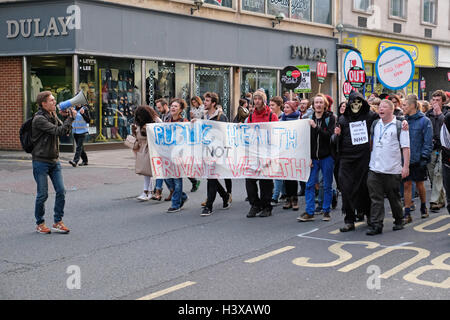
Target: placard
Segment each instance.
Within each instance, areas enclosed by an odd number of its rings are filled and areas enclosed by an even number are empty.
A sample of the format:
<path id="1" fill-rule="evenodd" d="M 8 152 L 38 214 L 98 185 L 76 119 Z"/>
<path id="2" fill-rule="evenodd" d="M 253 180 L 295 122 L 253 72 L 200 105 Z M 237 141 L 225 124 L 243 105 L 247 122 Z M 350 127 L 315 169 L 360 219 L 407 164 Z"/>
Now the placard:
<path id="1" fill-rule="evenodd" d="M 297 67 L 301 73 L 301 77 L 302 77 L 300 84 L 294 91 L 296 93 L 310 93 L 311 91 L 311 75 L 310 66 L 308 65 L 299 65 L 295 67 Z"/>
<path id="2" fill-rule="evenodd" d="M 345 80 L 349 80 L 347 78 L 348 72 L 351 68 L 357 66 L 363 69 L 364 69 L 364 62 L 361 54 L 355 51 L 351 50 L 349 50 L 345 56 L 343 64 L 344 74 Z"/>
<path id="3" fill-rule="evenodd" d="M 289 90 L 292 90 L 298 87 L 301 81 L 301 73 L 298 68 L 297 68 L 293 66 L 286 66 L 280 73 L 280 81 L 285 88 Z"/>
<path id="4" fill-rule="evenodd" d="M 357 89 L 353 87 L 349 81 L 345 81 L 343 85 L 343 93 L 346 99 L 348 99 L 351 92 L 352 91 L 357 91 Z"/>
<path id="5" fill-rule="evenodd" d="M 349 73 L 348 71 L 347 79 L 354 88 L 362 88 L 364 85 L 366 81 L 366 77 L 365 70 L 357 66 L 350 68 Z"/>
<path id="6" fill-rule="evenodd" d="M 365 120 L 363 121 L 350 122 L 349 124 L 352 142 L 353 145 L 358 145 L 363 144 L 369 142 L 368 135 L 367 127 L 366 125 L 366 121 Z"/>
<path id="7" fill-rule="evenodd" d="M 402 48 L 398 47 L 388 47 L 378 57 L 375 66 L 375 70 L 380 83 L 385 87 L 391 90 L 397 90 L 402 89 L 407 86 L 412 81 L 415 71 L 415 67 L 414 62 L 409 52 Z"/>

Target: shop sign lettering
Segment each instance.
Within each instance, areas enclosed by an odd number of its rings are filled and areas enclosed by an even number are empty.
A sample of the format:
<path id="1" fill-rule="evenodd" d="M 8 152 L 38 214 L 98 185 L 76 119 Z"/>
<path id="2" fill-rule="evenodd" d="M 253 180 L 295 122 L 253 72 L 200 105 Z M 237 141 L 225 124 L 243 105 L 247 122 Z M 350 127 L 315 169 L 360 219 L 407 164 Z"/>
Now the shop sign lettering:
<path id="1" fill-rule="evenodd" d="M 298 57 L 299 59 L 315 61 L 319 61 L 322 59 L 326 60 L 327 52 L 327 50 L 323 48 L 312 48 L 308 46 L 298 46 L 292 45 L 291 48 L 291 59 L 294 59 Z"/>
<path id="2" fill-rule="evenodd" d="M 67 36 L 70 30 L 81 29 L 81 11 L 79 6 L 75 5 L 71 5 L 66 9 L 67 16 L 55 17 L 50 17 L 49 21 L 44 21 L 40 18 L 28 18 L 16 20 L 6 20 L 7 28 L 7 39 L 15 39 L 21 36 L 24 38 L 34 38 L 60 36 Z"/>

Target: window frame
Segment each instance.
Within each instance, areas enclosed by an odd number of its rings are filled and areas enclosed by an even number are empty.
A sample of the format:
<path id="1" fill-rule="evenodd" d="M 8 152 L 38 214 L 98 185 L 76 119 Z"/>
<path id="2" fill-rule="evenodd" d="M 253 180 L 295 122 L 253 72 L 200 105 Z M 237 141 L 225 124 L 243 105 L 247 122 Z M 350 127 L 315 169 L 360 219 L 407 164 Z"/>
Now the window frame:
<path id="1" fill-rule="evenodd" d="M 424 19 L 425 7 L 424 9 L 425 1 L 423 0 L 421 0 L 421 24 L 430 27 L 437 27 L 438 21 L 438 5 L 439 1 L 437 0 L 431 0 L 435 2 L 434 18 L 434 22 L 430 22 L 424 21 Z M 449 28 L 450 30 L 450 25 Z"/>
<path id="2" fill-rule="evenodd" d="M 204 3 L 201 8 L 210 8 L 215 9 L 232 12 L 237 12 L 237 5 L 236 5 L 238 0 L 232 0 L 232 7 L 230 8 L 212 4 Z M 192 0 L 170 0 L 168 1 L 181 3 L 194 6 L 194 1 Z"/>
<path id="3" fill-rule="evenodd" d="M 397 0 L 399 1 L 403 1 L 404 7 L 403 17 L 397 16 L 392 15 L 392 11 L 391 11 L 393 0 L 389 0 L 388 17 L 388 18 L 392 20 L 396 20 L 405 22 L 407 21 L 408 11 L 408 0 Z"/>
<path id="4" fill-rule="evenodd" d="M 358 13 L 359 15 L 359 13 L 367 15 L 372 15 L 373 13 L 373 0 L 369 0 L 369 5 L 368 10 L 364 10 L 360 9 L 355 6 L 355 1 L 358 1 L 356 0 L 352 0 L 352 11 Z"/>

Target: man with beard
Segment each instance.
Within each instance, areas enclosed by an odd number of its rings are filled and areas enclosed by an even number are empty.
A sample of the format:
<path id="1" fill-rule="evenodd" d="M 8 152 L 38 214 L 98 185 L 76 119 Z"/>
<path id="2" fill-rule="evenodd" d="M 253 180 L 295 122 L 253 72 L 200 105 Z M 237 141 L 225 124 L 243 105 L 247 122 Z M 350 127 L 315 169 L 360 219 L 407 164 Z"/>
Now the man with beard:
<path id="1" fill-rule="evenodd" d="M 338 177 L 344 205 L 345 215 L 345 226 L 339 230 L 342 232 L 347 232 L 355 229 L 355 210 L 359 210 L 367 215 L 367 222 L 370 227 L 370 214 L 371 202 L 367 186 L 367 178 L 369 169 L 370 155 L 370 140 L 369 133 L 373 121 L 378 118 L 377 114 L 370 110 L 370 106 L 360 93 L 356 92 L 351 92 L 343 117 L 342 115 L 339 119 L 338 124 L 335 129 L 335 134 L 338 142 L 340 163 Z"/>

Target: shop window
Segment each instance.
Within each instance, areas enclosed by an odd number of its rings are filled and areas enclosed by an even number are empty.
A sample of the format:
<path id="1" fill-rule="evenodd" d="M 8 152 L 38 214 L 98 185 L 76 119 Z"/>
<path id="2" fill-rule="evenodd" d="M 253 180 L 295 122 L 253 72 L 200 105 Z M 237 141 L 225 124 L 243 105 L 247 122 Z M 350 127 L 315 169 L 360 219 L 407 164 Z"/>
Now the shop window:
<path id="1" fill-rule="evenodd" d="M 311 21 L 311 10 L 312 12 L 311 0 L 291 0 L 291 18 L 303 20 L 307 21 Z"/>
<path id="2" fill-rule="evenodd" d="M 244 68 L 242 71 L 241 92 L 241 96 L 244 97 L 247 92 L 252 93 L 261 88 L 265 91 L 268 99 L 269 99 L 277 95 L 277 70 L 252 69 Z"/>
<path id="3" fill-rule="evenodd" d="M 141 77 L 140 72 L 141 60 L 120 59 L 110 58 L 80 57 L 79 62 L 80 69 L 79 82 L 79 88 L 86 92 L 89 103 L 91 121 L 89 131 L 89 142 L 114 142 L 123 141 L 127 135 L 131 133 L 131 125 L 134 121 L 134 110 L 141 102 Z"/>
<path id="4" fill-rule="evenodd" d="M 229 8 L 232 8 L 233 0 L 205 0 L 205 3 L 210 4 L 216 5 Z"/>
<path id="5" fill-rule="evenodd" d="M 34 114 L 38 110 L 38 106 L 36 102 L 37 95 L 42 91 L 51 91 L 58 103 L 73 97 L 72 70 L 72 56 L 42 56 L 36 57 L 34 56 L 29 59 L 29 77 L 28 79 L 29 89 L 27 90 L 30 103 L 30 114 Z M 65 136 L 60 138 L 60 144 L 72 144 L 71 136 Z"/>
<path id="6" fill-rule="evenodd" d="M 267 5 L 268 10 L 268 14 L 277 16 L 280 13 L 284 13 L 285 17 L 289 17 L 289 0 L 267 0 L 268 4 Z"/>
<path id="7" fill-rule="evenodd" d="M 155 101 L 161 98 L 165 98 L 168 102 L 173 98 L 181 98 L 188 102 L 190 97 L 189 70 L 189 64 L 185 63 L 179 63 L 163 61 L 146 61 L 146 102 L 150 107 L 155 107 Z"/>
<path id="8" fill-rule="evenodd" d="M 265 0 L 242 0 L 242 10 L 243 10 L 260 13 L 265 13 Z"/>
<path id="9" fill-rule="evenodd" d="M 230 118 L 230 67 L 209 66 L 195 65 L 195 95 L 202 97 L 207 92 L 214 92 L 218 94 L 219 98 L 219 103 L 222 107 L 225 114 Z"/>

